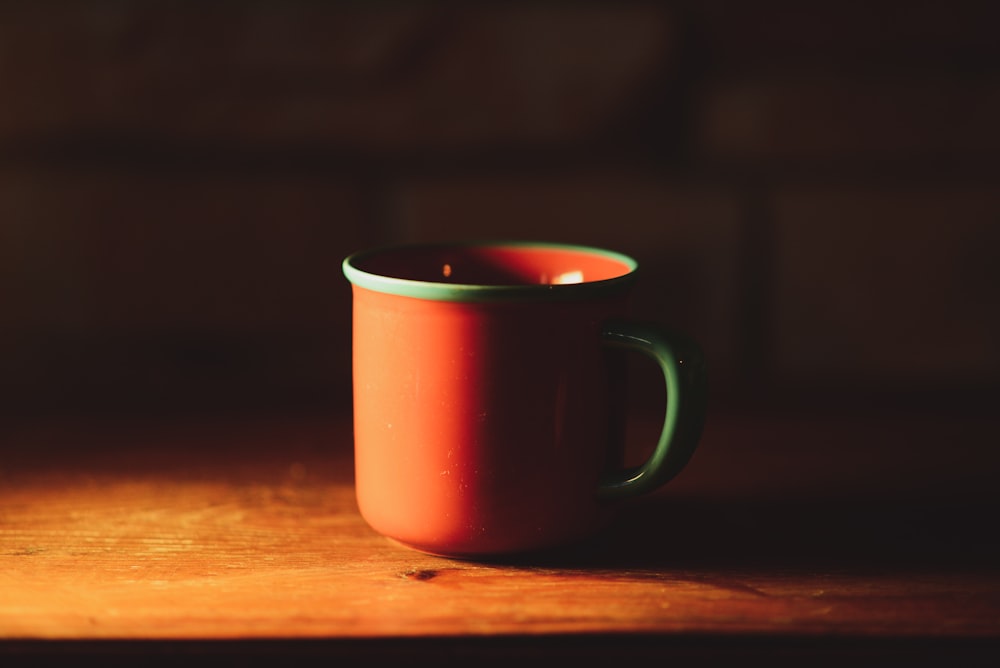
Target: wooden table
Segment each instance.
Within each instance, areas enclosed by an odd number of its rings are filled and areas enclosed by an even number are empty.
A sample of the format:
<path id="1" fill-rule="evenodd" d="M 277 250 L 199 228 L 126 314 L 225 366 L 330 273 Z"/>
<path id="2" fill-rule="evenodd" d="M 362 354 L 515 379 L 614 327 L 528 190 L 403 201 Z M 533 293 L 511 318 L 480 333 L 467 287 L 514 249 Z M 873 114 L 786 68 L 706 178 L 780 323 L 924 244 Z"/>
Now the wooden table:
<path id="1" fill-rule="evenodd" d="M 501 563 L 463 562 L 425 555 L 389 542 L 368 528 L 357 512 L 353 494 L 350 419 L 338 415 L 286 414 L 202 418 L 108 417 L 6 420 L 0 429 L 0 657 L 57 658 L 81 654 L 104 659 L 183 655 L 186 661 L 230 657 L 364 658 L 378 663 L 416 655 L 442 663 L 508 661 L 522 657 L 643 659 L 650 656 L 725 663 L 748 654 L 780 663 L 899 658 L 955 661 L 983 654 L 1000 658 L 1000 550 L 997 524 L 1000 425 L 983 415 L 731 414 L 711 416 L 702 445 L 687 469 L 667 488 L 635 503 L 617 524 L 584 545 L 528 561 Z M 632 427 L 637 442 L 648 442 L 657 425 L 639 418 Z"/>

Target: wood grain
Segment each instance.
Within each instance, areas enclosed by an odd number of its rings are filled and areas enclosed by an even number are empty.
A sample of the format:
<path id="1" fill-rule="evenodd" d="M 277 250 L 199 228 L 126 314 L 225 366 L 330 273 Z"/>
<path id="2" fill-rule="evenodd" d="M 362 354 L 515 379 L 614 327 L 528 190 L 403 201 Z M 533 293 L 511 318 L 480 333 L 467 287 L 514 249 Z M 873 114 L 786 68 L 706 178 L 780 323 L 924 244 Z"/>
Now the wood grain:
<path id="1" fill-rule="evenodd" d="M 672 485 L 629 508 L 619 522 L 592 540 L 563 551 L 505 563 L 456 561 L 425 555 L 393 543 L 369 530 L 354 505 L 349 420 L 341 417 L 284 416 L 207 422 L 77 421 L 7 426 L 0 472 L 0 636 L 10 641 L 107 639 L 162 640 L 544 636 L 637 633 L 672 637 L 1000 638 L 1000 549 L 991 523 L 998 505 L 990 483 L 998 469 L 996 454 L 982 440 L 996 437 L 992 423 L 939 420 L 816 423 L 813 419 L 741 418 L 714 421 L 690 467 Z M 947 461 L 932 458 L 946 436 L 953 439 Z"/>

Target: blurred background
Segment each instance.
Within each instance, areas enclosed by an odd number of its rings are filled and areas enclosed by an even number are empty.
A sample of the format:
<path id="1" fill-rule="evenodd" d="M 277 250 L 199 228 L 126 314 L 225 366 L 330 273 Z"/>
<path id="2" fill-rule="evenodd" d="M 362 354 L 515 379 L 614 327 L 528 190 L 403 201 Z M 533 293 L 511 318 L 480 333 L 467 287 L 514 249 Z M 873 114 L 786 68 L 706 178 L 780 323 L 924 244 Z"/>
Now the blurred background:
<path id="1" fill-rule="evenodd" d="M 723 409 L 992 405 L 1000 385 L 1000 26 L 994 2 L 819 2 L 708 0 L 700 2 L 382 2 L 38 0 L 0 2 L 0 413 L 234 411 L 311 407 L 338 412 L 350 408 L 350 291 L 339 264 L 352 251 L 389 242 L 504 237 L 595 244 L 634 255 L 643 267 L 636 312 L 689 332 L 707 349 L 714 405 Z"/>

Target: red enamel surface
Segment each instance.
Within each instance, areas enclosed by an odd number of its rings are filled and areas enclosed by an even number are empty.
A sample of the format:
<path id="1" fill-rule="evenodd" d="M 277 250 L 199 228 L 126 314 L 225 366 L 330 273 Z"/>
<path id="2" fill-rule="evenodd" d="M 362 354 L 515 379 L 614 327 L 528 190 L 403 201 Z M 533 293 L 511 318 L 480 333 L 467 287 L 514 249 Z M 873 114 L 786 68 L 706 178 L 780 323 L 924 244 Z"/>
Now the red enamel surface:
<path id="1" fill-rule="evenodd" d="M 595 496 L 598 479 L 618 438 L 609 434 L 619 393 L 611 388 L 608 351 L 600 344 L 600 323 L 625 311 L 625 295 L 596 301 L 463 303 L 424 300 L 381 293 L 354 286 L 354 346 L 356 489 L 361 513 L 373 528 L 404 543 L 429 552 L 462 555 L 486 554 L 537 548 L 572 539 L 591 530 L 603 517 Z"/>

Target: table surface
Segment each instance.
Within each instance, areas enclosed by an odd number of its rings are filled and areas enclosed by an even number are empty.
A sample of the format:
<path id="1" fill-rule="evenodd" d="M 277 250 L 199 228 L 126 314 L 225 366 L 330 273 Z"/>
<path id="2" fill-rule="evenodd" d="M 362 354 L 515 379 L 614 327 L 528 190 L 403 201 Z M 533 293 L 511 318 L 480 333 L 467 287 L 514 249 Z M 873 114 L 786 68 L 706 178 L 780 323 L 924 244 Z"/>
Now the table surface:
<path id="1" fill-rule="evenodd" d="M 439 647 L 505 646 L 539 652 L 561 647 L 588 654 L 609 646 L 617 657 L 648 648 L 766 647 L 789 649 L 822 641 L 824 648 L 907 647 L 922 655 L 937 648 L 951 656 L 965 647 L 996 650 L 1000 634 L 1000 542 L 997 531 L 1000 424 L 983 416 L 770 414 L 711 415 L 701 446 L 686 470 L 666 488 L 633 503 L 608 530 L 569 550 L 507 563 L 458 561 L 418 553 L 377 536 L 360 518 L 354 501 L 350 418 L 318 414 L 265 414 L 194 419 L 74 417 L 5 421 L 0 436 L 0 651 L 42 653 L 84 647 L 124 651 L 177 646 L 224 647 L 339 648 L 378 648 L 419 646 L 437 638 Z M 656 420 L 636 419 L 631 427 L 634 443 L 651 441 Z"/>

